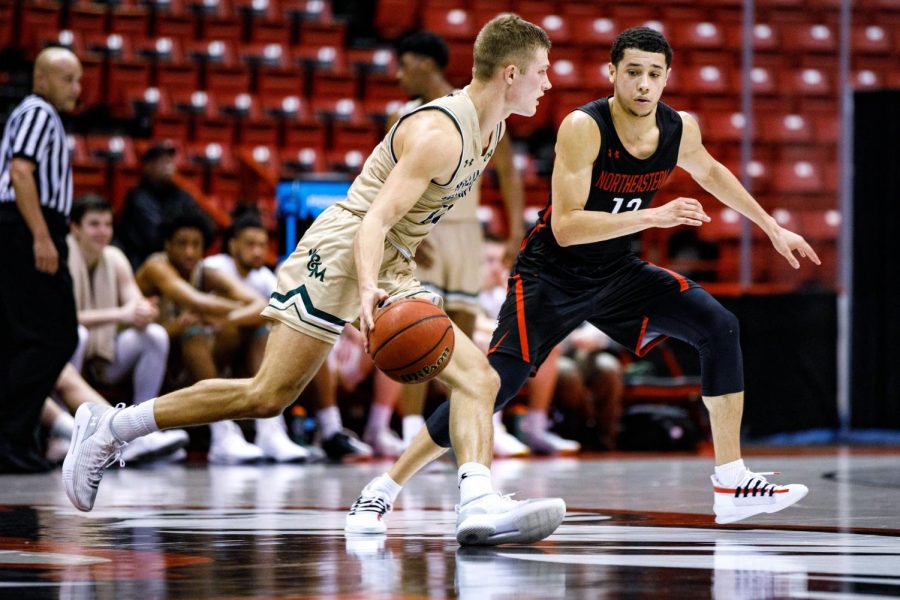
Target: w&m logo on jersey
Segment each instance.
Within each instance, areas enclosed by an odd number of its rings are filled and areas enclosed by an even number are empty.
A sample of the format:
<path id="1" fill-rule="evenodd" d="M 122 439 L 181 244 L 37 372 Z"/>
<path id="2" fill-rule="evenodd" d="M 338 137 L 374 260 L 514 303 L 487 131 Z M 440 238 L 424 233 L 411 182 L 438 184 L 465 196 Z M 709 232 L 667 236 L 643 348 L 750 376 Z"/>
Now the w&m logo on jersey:
<path id="1" fill-rule="evenodd" d="M 317 279 L 320 281 L 324 282 L 324 278 L 326 270 L 325 268 L 319 269 L 321 262 L 321 258 L 318 253 L 318 249 L 309 249 L 309 260 L 307 264 L 307 268 L 309 271 L 309 276 Z"/>

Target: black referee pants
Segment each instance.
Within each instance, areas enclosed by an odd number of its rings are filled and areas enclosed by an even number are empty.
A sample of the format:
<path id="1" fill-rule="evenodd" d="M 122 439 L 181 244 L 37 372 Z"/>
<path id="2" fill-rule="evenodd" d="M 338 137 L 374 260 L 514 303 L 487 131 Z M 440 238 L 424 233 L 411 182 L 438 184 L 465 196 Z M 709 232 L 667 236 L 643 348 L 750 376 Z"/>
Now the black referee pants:
<path id="1" fill-rule="evenodd" d="M 59 268 L 54 275 L 39 273 L 35 267 L 32 234 L 15 206 L 2 206 L 0 210 L 0 472 L 35 471 L 42 468 L 38 438 L 41 411 L 45 398 L 50 394 L 61 371 L 77 346 L 77 316 L 70 273 L 67 266 L 66 223 L 62 214 L 44 210 L 44 215 L 59 255 Z"/>

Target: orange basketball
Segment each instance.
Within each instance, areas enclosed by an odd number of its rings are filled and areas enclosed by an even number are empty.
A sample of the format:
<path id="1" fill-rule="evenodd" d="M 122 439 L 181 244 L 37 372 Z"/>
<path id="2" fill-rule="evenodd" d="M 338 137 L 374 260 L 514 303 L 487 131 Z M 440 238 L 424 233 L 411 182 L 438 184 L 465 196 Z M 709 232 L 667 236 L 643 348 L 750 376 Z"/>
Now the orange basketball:
<path id="1" fill-rule="evenodd" d="M 455 339 L 453 327 L 449 317 L 438 307 L 426 300 L 411 298 L 396 300 L 378 311 L 374 318 L 374 326 L 368 333 L 369 352 L 376 366 L 391 378 L 404 383 L 420 383 L 430 380 L 441 372 L 449 362 L 453 352 Z"/>

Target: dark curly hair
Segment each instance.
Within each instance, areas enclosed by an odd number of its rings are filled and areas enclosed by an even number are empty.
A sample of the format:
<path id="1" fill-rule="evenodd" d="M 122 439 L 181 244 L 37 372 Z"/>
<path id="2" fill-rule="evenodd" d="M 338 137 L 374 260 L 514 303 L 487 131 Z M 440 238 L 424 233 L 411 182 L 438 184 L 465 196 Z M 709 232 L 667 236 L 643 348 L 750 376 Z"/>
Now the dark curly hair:
<path id="1" fill-rule="evenodd" d="M 441 71 L 449 64 L 449 49 L 445 41 L 438 35 L 429 31 L 420 31 L 408 35 L 401 40 L 396 46 L 395 50 L 398 57 L 406 53 L 410 53 L 431 58 Z"/>
<path id="2" fill-rule="evenodd" d="M 625 50 L 631 48 L 647 52 L 664 54 L 667 68 L 671 66 L 673 51 L 665 37 L 659 32 L 648 27 L 641 27 L 630 28 L 620 33 L 615 39 L 612 46 L 610 56 L 610 62 L 617 67 L 623 57 Z"/>

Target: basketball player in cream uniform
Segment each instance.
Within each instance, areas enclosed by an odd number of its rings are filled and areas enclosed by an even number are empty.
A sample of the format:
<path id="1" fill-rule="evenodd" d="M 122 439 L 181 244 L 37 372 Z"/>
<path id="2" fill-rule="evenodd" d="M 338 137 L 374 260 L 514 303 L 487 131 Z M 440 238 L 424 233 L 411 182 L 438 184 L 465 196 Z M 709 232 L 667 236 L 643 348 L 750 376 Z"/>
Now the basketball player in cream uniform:
<path id="1" fill-rule="evenodd" d="M 414 276 L 414 256 L 419 243 L 437 223 L 456 210 L 457 203 L 468 204 L 466 198 L 472 191 L 503 133 L 504 123 L 498 122 L 487 136 L 481 136 L 477 112 L 466 91 L 462 90 L 438 99 L 403 116 L 368 158 L 361 173 L 348 191 L 347 199 L 327 209 L 304 236 L 293 253 L 281 268 L 278 285 L 263 314 L 287 323 L 296 329 L 327 342 L 335 343 L 345 325 L 354 321 L 360 314 L 360 297 L 356 286 L 347 285 L 348 280 L 355 278 L 354 238 L 346 233 L 358 229 L 362 219 L 373 208 L 373 202 L 397 163 L 395 137 L 408 119 L 423 112 L 431 121 L 435 115 L 456 130 L 461 140 L 462 152 L 448 179 L 431 179 L 420 198 L 386 233 L 383 248 L 383 262 L 378 273 L 378 286 L 392 297 L 432 296 Z M 488 146 L 482 150 L 482 139 L 488 140 Z M 475 250 L 481 249 L 479 238 Z"/>
<path id="2" fill-rule="evenodd" d="M 477 211 L 480 201 L 480 180 L 466 196 L 459 199 L 417 251 L 415 275 L 425 288 L 443 298 L 445 310 L 453 322 L 468 336 L 472 336 L 480 309 L 478 297 L 481 287 L 481 262 L 472 258 L 482 255 L 482 233 Z M 373 396 L 363 438 L 379 456 L 398 457 L 424 425 L 422 414 L 429 385 L 402 385 L 376 371 Z M 443 75 L 450 58 L 449 48 L 443 38 L 430 31 L 418 31 L 403 38 L 396 47 L 398 85 L 415 100 L 404 103 L 388 120 L 388 127 L 392 126 L 402 117 L 429 102 L 452 93 L 454 88 Z M 521 178 L 513 163 L 513 149 L 508 137 L 504 136 L 499 142 L 491 158 L 501 189 L 509 231 L 506 256 L 510 261 L 515 257 L 524 234 L 522 217 L 524 193 Z M 499 414 L 495 413 L 494 456 L 525 455 L 529 449 L 504 429 Z M 390 428 L 391 418 L 398 400 L 402 415 L 402 440 Z"/>
<path id="3" fill-rule="evenodd" d="M 504 131 L 504 120 L 509 114 L 535 115 L 539 99 L 549 87 L 549 40 L 542 29 L 514 15 L 500 15 L 484 26 L 475 41 L 473 80 L 464 90 L 425 106 L 402 119 L 373 151 L 344 202 L 329 209 L 318 218 L 280 271 L 278 284 L 264 315 L 275 320 L 261 368 L 252 379 L 212 379 L 127 409 L 83 405 L 76 415 L 76 432 L 61 475 L 68 498 L 81 511 L 91 511 L 105 468 L 120 458 L 123 445 L 152 431 L 229 419 L 274 417 L 293 401 L 319 369 L 345 324 L 358 317 L 364 338 L 372 325 L 377 305 L 391 296 L 412 296 L 425 293 L 412 274 L 414 252 L 420 240 L 471 189 Z M 451 389 L 450 434 L 460 465 L 458 476 L 460 495 L 456 531 L 457 540 L 466 544 L 526 543 L 543 539 L 556 529 L 565 515 L 563 499 L 515 501 L 494 491 L 491 477 L 492 409 L 500 382 L 483 353 L 463 334 L 456 330 L 456 350 L 440 378 Z M 402 483 L 385 475 L 370 483 L 385 491 L 378 499 L 387 513 Z M 435 457 L 445 450 L 436 446 Z"/>

